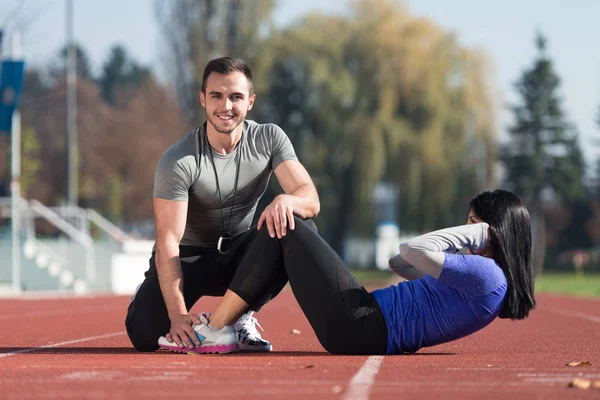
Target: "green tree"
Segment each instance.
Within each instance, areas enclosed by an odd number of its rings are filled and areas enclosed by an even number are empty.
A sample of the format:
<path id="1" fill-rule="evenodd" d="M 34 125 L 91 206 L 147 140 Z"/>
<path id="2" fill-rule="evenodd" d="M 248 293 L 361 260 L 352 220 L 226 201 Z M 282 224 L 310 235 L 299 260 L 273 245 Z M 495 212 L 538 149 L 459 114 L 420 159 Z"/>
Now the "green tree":
<path id="1" fill-rule="evenodd" d="M 359 99 L 353 112 L 369 116 L 368 128 L 360 133 L 363 141 L 370 140 L 372 145 L 358 145 L 357 149 L 362 159 L 361 173 L 370 165 L 378 165 L 382 172 L 378 177 L 373 168 L 368 169 L 372 176 L 363 178 L 360 207 L 369 209 L 369 195 L 375 182 L 382 179 L 396 184 L 400 190 L 400 204 L 399 213 L 402 227 L 418 231 L 428 230 L 464 220 L 466 200 L 475 193 L 495 184 L 495 135 L 487 79 L 487 68 L 484 55 L 461 46 L 454 36 L 430 21 L 411 17 L 407 10 L 390 1 L 378 0 L 356 1 L 354 31 L 348 52 L 353 63 L 358 66 L 353 76 L 359 85 L 356 92 Z M 379 138 L 366 138 L 366 132 Z M 361 149 L 371 149 L 370 155 Z"/>
<path id="2" fill-rule="evenodd" d="M 597 199 L 600 199 L 600 157 L 596 162 L 596 169 L 595 173 L 596 177 L 596 192 L 595 194 Z M 596 118 L 596 122 L 599 129 L 600 127 L 600 108 L 599 106 L 598 111 Z"/>
<path id="3" fill-rule="evenodd" d="M 41 167 L 40 152 L 41 147 L 34 129 L 28 128 L 23 131 L 21 147 L 22 145 L 21 172 L 21 190 L 22 196 L 26 198 L 29 197 L 31 186 L 35 183 L 37 174 Z"/>
<path id="4" fill-rule="evenodd" d="M 19 109 L 21 113 L 22 133 L 21 145 L 22 149 L 21 168 L 22 176 L 21 180 L 22 196 L 27 197 L 32 197 L 52 187 L 51 183 L 40 178 L 44 171 L 56 169 L 56 165 L 47 164 L 42 161 L 43 155 L 54 151 L 53 147 L 44 147 L 45 142 L 42 137 L 45 131 L 36 129 L 36 120 L 43 116 L 54 111 L 47 108 L 47 104 L 42 104 L 48 99 L 49 89 L 52 85 L 52 81 L 45 70 L 38 67 L 27 68 L 24 74 L 23 85 Z M 43 147 L 45 152 L 40 152 Z M 40 165 L 44 165 L 43 170 Z"/>
<path id="5" fill-rule="evenodd" d="M 76 68 L 77 78 L 86 80 L 93 81 L 93 77 L 91 65 L 87 52 L 80 44 L 75 44 Z M 50 68 L 50 76 L 56 80 L 63 79 L 66 73 L 68 54 L 68 47 L 64 46 L 58 53 L 54 60 L 52 62 Z"/>
<path id="6" fill-rule="evenodd" d="M 349 233 L 372 237 L 374 220 L 373 189 L 378 182 L 388 182 L 400 189 L 400 224 L 404 230 L 424 230 L 463 220 L 466 213 L 466 200 L 477 191 L 494 184 L 495 141 L 484 57 L 463 47 L 450 35 L 431 22 L 412 18 L 405 9 L 394 2 L 381 0 L 354 1 L 354 12 L 345 18 L 312 14 L 273 37 L 273 66 L 270 72 L 266 107 L 260 111 L 285 129 L 317 185 L 321 199 L 320 230 L 334 248 L 343 253 L 343 241 Z"/>
<path id="7" fill-rule="evenodd" d="M 189 122 L 196 124 L 203 119 L 200 109 L 198 94 L 201 86 L 202 72 L 208 61 L 214 58 L 227 55 L 243 59 L 252 67 L 255 80 L 255 91 L 260 93 L 264 82 L 265 71 L 271 59 L 264 47 L 271 24 L 270 17 L 274 4 L 274 0 L 180 0 L 176 1 L 166 0 L 155 0 L 156 15 L 163 34 L 166 65 L 180 105 Z"/>
<path id="8" fill-rule="evenodd" d="M 98 82 L 99 83 L 104 100 L 110 104 L 114 105 L 116 101 L 115 94 L 116 90 L 130 89 L 139 87 L 151 74 L 149 68 L 141 66 L 133 60 L 124 47 L 120 45 L 116 45 L 111 48 L 110 54 L 107 60 L 103 65 L 102 72 Z"/>
<path id="9" fill-rule="evenodd" d="M 107 187 L 106 204 L 105 208 L 107 211 L 109 219 L 114 222 L 123 222 L 123 207 L 124 209 L 123 201 L 124 183 L 121 177 L 115 174 L 114 174 L 108 178 Z"/>
<path id="10" fill-rule="evenodd" d="M 567 121 L 558 92 L 560 80 L 546 51 L 546 38 L 540 33 L 536 38 L 537 56 L 532 66 L 526 69 L 516 84 L 516 89 L 520 99 L 519 103 L 513 106 L 514 124 L 509 128 L 510 140 L 504 150 L 502 159 L 506 170 L 506 184 L 528 202 L 533 219 L 536 271 L 539 275 L 543 268 L 546 249 L 546 217 L 544 213 L 544 199 L 546 195 L 554 197 L 569 204 L 583 199 L 585 195 L 583 180 L 585 167 L 575 128 Z"/>

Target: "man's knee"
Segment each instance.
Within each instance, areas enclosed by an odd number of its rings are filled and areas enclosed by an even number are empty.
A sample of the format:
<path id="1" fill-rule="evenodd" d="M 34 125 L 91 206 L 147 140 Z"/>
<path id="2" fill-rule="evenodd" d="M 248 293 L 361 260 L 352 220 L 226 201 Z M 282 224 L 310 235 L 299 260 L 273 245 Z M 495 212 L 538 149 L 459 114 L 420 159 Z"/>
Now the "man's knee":
<path id="1" fill-rule="evenodd" d="M 126 321 L 126 330 L 129 338 L 133 346 L 137 351 L 142 352 L 152 352 L 158 350 L 158 340 L 160 336 L 143 328 L 134 326 L 128 318 Z"/>
<path id="2" fill-rule="evenodd" d="M 148 337 L 144 338 L 135 338 L 130 336 L 131 343 L 132 343 L 134 348 L 139 352 L 153 352 L 159 349 L 158 342 L 158 338 L 152 338 Z"/>
<path id="3" fill-rule="evenodd" d="M 125 325 L 127 334 L 133 346 L 137 351 L 144 352 L 152 352 L 158 349 L 158 340 L 160 336 L 166 334 L 169 328 L 169 321 L 159 321 L 157 316 L 150 316 L 139 311 L 144 310 L 135 310 L 135 298 L 128 307 Z"/>

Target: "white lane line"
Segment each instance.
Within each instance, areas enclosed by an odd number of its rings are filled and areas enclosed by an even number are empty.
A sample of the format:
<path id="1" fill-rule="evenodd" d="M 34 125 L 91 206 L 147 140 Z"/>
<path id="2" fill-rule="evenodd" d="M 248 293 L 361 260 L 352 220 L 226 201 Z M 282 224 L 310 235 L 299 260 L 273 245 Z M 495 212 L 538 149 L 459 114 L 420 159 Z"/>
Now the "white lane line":
<path id="1" fill-rule="evenodd" d="M 351 381 L 348 389 L 343 399 L 352 400 L 364 400 L 368 399 L 369 391 L 382 364 L 384 356 L 370 356 L 358 372 L 354 376 Z"/>
<path id="2" fill-rule="evenodd" d="M 562 315 L 574 317 L 578 317 L 589 321 L 596 322 L 600 323 L 600 317 L 576 311 L 568 310 L 569 309 L 558 308 L 554 307 L 556 308 L 548 309 L 544 310 L 547 311 L 555 313 Z"/>
<path id="3" fill-rule="evenodd" d="M 49 348 L 53 348 L 71 344 L 82 343 L 80 342 L 90 341 L 98 339 L 102 339 L 125 334 L 125 331 L 121 331 L 95 336 L 89 337 L 57 343 L 54 343 L 37 347 L 28 348 L 6 353 L 0 353 L 0 358 L 7 357 L 19 354 L 32 352 Z"/>
<path id="4" fill-rule="evenodd" d="M 31 317 L 44 316 L 48 316 L 72 313 L 73 314 L 77 314 L 95 312 L 104 312 L 113 311 L 118 309 L 122 309 L 122 307 L 112 306 L 87 306 L 89 307 L 65 308 L 59 309 L 55 309 L 44 311 L 44 310 L 27 312 L 16 314 L 0 315 L 0 320 L 5 320 L 15 318 Z"/>

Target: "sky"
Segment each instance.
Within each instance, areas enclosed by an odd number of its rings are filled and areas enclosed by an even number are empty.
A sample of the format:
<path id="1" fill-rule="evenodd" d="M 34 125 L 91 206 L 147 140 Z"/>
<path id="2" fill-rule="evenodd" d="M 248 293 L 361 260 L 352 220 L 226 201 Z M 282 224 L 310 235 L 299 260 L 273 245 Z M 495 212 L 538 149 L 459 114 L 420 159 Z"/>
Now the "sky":
<path id="1" fill-rule="evenodd" d="M 524 69 L 530 66 L 535 56 L 534 36 L 538 29 L 548 38 L 548 52 L 562 81 L 560 93 L 565 111 L 570 121 L 578 128 L 581 144 L 588 164 L 595 164 L 600 155 L 600 130 L 595 121 L 600 105 L 600 52 L 597 47 L 600 40 L 600 0 L 574 0 L 568 3 L 563 0 L 506 0 L 499 2 L 468 0 L 403 0 L 414 16 L 429 18 L 444 28 L 455 33 L 462 46 L 483 50 L 491 62 L 497 107 L 499 135 L 501 140 L 506 139 L 506 128 L 512 119 L 506 105 L 515 101 L 514 84 Z M 160 73 L 160 35 L 154 12 L 154 0 L 74 0 L 74 29 L 76 39 L 87 51 L 96 73 L 113 45 L 122 43 L 137 61 L 152 67 Z M 0 5 L 0 26 L 10 29 L 16 26 L 22 26 L 21 49 L 27 63 L 35 65 L 45 65 L 65 43 L 65 0 L 1 0 Z M 348 7 L 346 0 L 277 0 L 274 18 L 276 25 L 283 26 L 298 20 L 303 14 L 313 11 L 336 14 L 346 12 Z M 3 48 L 5 56 L 10 49 L 6 37 Z"/>

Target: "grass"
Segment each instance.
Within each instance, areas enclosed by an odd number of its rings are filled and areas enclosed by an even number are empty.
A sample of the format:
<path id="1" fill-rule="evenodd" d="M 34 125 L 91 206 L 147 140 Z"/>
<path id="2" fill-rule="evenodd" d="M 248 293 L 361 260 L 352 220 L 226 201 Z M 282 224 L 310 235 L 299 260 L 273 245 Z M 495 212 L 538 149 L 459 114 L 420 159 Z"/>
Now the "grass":
<path id="1" fill-rule="evenodd" d="M 351 269 L 352 274 L 356 277 L 357 281 L 363 285 L 376 286 L 387 286 L 392 278 L 398 278 L 397 281 L 399 281 L 400 277 L 394 273 L 389 270 L 363 269 Z"/>
<path id="2" fill-rule="evenodd" d="M 587 296 L 600 297 L 600 273 L 586 273 L 578 275 L 573 272 L 545 272 L 535 281 L 535 289 L 537 293 L 545 292 L 548 293 L 557 293 L 580 296 Z"/>
<path id="3" fill-rule="evenodd" d="M 585 296 L 600 297 L 600 272 L 590 272 L 579 275 L 571 272 L 548 272 L 544 273 L 536 280 L 535 285 L 536 293 L 557 293 L 578 296 Z M 384 271 L 372 269 L 352 269 L 352 273 L 362 285 L 373 287 L 385 287 L 391 284 L 394 284 L 401 279 L 391 271 Z"/>

